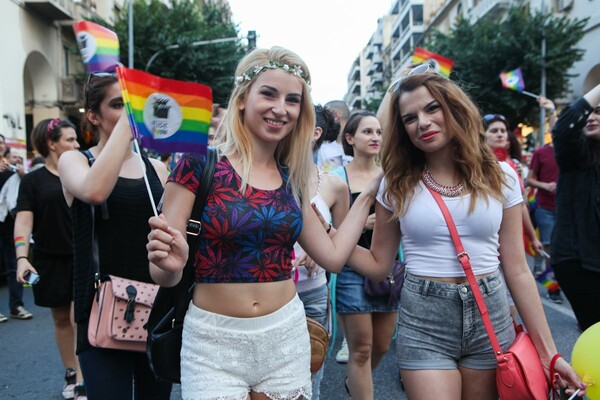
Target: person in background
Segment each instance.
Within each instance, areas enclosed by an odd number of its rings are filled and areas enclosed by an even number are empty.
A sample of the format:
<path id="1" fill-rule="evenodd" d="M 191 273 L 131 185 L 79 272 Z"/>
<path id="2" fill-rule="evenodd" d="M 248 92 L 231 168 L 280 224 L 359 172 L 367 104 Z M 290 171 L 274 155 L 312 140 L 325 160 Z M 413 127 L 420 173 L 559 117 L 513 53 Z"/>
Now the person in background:
<path id="1" fill-rule="evenodd" d="M 75 384 L 83 385 L 83 379 L 75 352 L 76 327 L 72 318 L 73 269 L 72 225 L 68 207 L 65 201 L 60 180 L 58 176 L 58 159 L 66 151 L 79 149 L 75 127 L 70 121 L 57 118 L 43 120 L 32 130 L 31 142 L 38 153 L 46 159 L 46 163 L 27 174 L 21 180 L 17 205 L 14 233 L 14 240 L 17 259 L 17 281 L 22 284 L 27 283 L 27 275 L 34 273 L 39 275 L 39 282 L 33 285 L 34 300 L 36 305 L 50 308 L 54 325 L 54 333 L 59 353 L 65 370 L 65 381 L 62 394 L 65 399 L 83 400 L 83 396 L 75 396 Z M 34 241 L 33 251 L 30 251 L 30 239 Z"/>
<path id="2" fill-rule="evenodd" d="M 294 246 L 295 259 L 293 265 L 297 272 L 296 288 L 298 295 L 304 306 L 306 316 L 314 319 L 327 329 L 330 315 L 329 304 L 329 294 L 326 271 L 313 261 L 302 248 L 298 242 Z M 345 182 L 337 176 L 324 173 L 314 166 L 309 183 L 309 190 L 312 197 L 311 201 L 327 221 L 338 228 L 349 209 L 349 199 Z M 317 151 L 328 133 L 337 128 L 333 113 L 320 105 L 315 105 L 315 111 L 316 123 L 313 140 L 313 152 Z M 320 386 L 323 376 L 325 365 L 311 377 L 312 383 L 312 400 L 320 400 Z"/>
<path id="3" fill-rule="evenodd" d="M 344 153 L 342 142 L 343 140 L 343 130 L 350 113 L 348 106 L 344 101 L 338 100 L 332 100 L 325 104 L 325 108 L 332 111 L 339 126 L 339 130 L 336 134 L 333 130 L 329 136 L 325 138 L 325 143 L 322 145 L 317 153 L 317 164 L 322 171 L 330 172 L 346 164 L 352 159 Z"/>
<path id="4" fill-rule="evenodd" d="M 535 197 L 536 203 L 536 207 L 533 212 L 534 218 L 540 234 L 541 241 L 547 254 L 551 254 L 551 237 L 554 227 L 556 219 L 556 211 L 555 198 L 558 175 L 558 167 L 555 156 L 553 143 L 551 142 L 535 150 L 533 154 L 526 182 L 528 186 L 536 189 Z M 542 96 L 537 99 L 541 106 L 549 112 L 550 129 L 554 126 L 555 120 L 555 107 L 552 101 Z M 558 304 L 563 303 L 559 285 L 553 279 L 548 288 L 547 297 L 552 301 Z M 538 275 L 544 273 L 546 278 L 551 278 L 553 271 L 548 258 L 546 258 L 546 264 L 545 272 L 538 263 L 540 257 L 536 257 L 534 265 L 534 274 Z"/>
<path id="5" fill-rule="evenodd" d="M 110 72 L 91 73 L 84 87 L 85 114 L 82 120 L 82 131 L 91 130 L 99 139 L 97 145 L 90 148 L 87 152 L 67 151 L 62 154 L 58 162 L 59 174 L 65 198 L 71 209 L 73 232 L 73 282 L 74 318 L 77 325 L 77 352 L 85 381 L 85 389 L 90 400 L 169 400 L 171 391 L 171 383 L 157 381 L 150 369 L 145 353 L 94 347 L 88 341 L 89 316 L 95 294 L 95 274 L 98 269 L 103 277 L 110 274 L 143 282 L 153 283 L 148 270 L 147 255 L 145 247 L 149 230 L 146 222 L 153 212 L 143 175 L 147 175 L 151 193 L 156 205 L 163 192 L 163 186 L 168 174 L 165 165 L 158 160 L 142 156 L 143 166 L 138 157 L 132 150 L 132 137 L 122 98 L 122 92 L 115 74 Z M 97 241 L 98 263 L 94 261 L 92 240 Z"/>
<path id="6" fill-rule="evenodd" d="M 348 344 L 349 358 L 345 385 L 351 397 L 363 399 L 373 398 L 373 386 L 372 373 L 388 350 L 397 320 L 397 310 L 388 306 L 388 299 L 384 297 L 371 297 L 366 295 L 364 289 L 365 277 L 351 267 L 345 266 L 337 276 L 336 295 L 336 306 L 343 332 Z M 341 176 L 347 184 L 347 193 L 353 202 L 374 177 L 380 174 L 382 170 L 377 161 L 381 148 L 381 126 L 374 113 L 366 111 L 355 111 L 350 116 L 343 130 L 343 145 L 345 154 L 354 158 L 349 164 L 338 168 L 332 174 Z M 376 216 L 374 205 L 371 209 L 358 245 L 370 249 Z"/>
<path id="7" fill-rule="evenodd" d="M 15 250 L 13 238 L 14 224 L 14 218 L 10 211 L 15 207 L 18 193 L 18 187 L 20 179 L 25 173 L 22 163 L 18 164 L 19 156 L 10 152 L 5 143 L 5 137 L 0 134 L 0 154 L 4 155 L 0 160 L 0 240 L 0 250 L 2 254 L 2 260 L 7 273 L 7 278 L 9 293 L 9 314 L 11 318 L 23 320 L 27 320 L 33 317 L 32 313 L 25 309 L 23 301 L 23 285 L 16 280 L 17 266 Z M 6 322 L 8 318 L 4 314 L 0 313 L 0 322 Z"/>
<path id="8" fill-rule="evenodd" d="M 194 250 L 195 286 L 192 299 L 184 321 L 181 354 L 181 386 L 183 399 L 222 398 L 262 400 L 311 398 L 310 343 L 304 308 L 292 279 L 292 247 L 296 241 L 316 263 L 330 272 L 338 272 L 356 245 L 368 215 L 380 178 L 375 179 L 356 200 L 335 235 L 328 237 L 333 228 L 324 228 L 310 202 L 309 180 L 316 171 L 311 155 L 315 124 L 314 108 L 310 95 L 310 73 L 304 61 L 294 53 L 279 46 L 268 49 L 255 49 L 245 55 L 236 68 L 235 86 L 230 96 L 223 138 L 217 148 L 220 154 L 202 218 L 202 228 Z M 172 172 L 165 190 L 163 214 L 148 221 L 152 229 L 147 246 L 151 275 L 161 286 L 173 286 L 180 281 L 189 251 L 185 233 L 201 178 L 202 161 L 192 156 L 184 156 Z M 370 271 L 360 268 L 360 272 L 383 278 L 390 270 Z"/>
<path id="9" fill-rule="evenodd" d="M 357 246 L 347 263 L 351 266 L 360 265 L 370 270 L 379 271 L 393 262 L 402 236 L 407 272 L 401 294 L 397 344 L 397 354 L 408 399 L 498 399 L 495 382 L 497 362 L 481 318 L 442 213 L 429 189 L 438 193 L 449 208 L 470 258 L 501 347 L 507 350 L 516 335 L 506 294 L 506 285 L 512 290 L 517 308 L 547 371 L 556 350 L 537 291 L 536 285 L 525 258 L 522 236 L 522 195 L 517 174 L 509 165 L 498 162 L 486 144 L 479 110 L 465 92 L 455 83 L 424 66 L 415 68 L 392 86 L 389 93 L 386 130 L 381 157 L 384 176 L 376 202 L 376 219 L 370 251 Z M 565 359 L 558 356 L 555 367 L 559 377 L 551 377 L 551 381 L 568 387 L 567 394 L 586 387 Z M 505 269 L 506 284 L 499 269 L 500 259 Z"/>
<path id="10" fill-rule="evenodd" d="M 600 321 L 600 309 L 597 305 L 600 297 L 600 222 L 599 214 L 600 202 L 600 85 L 598 85 L 562 111 L 552 131 L 555 155 L 559 171 L 556 193 L 556 220 L 552 237 L 552 246 L 551 261 L 558 281 L 573 309 L 581 329 L 584 330 Z"/>

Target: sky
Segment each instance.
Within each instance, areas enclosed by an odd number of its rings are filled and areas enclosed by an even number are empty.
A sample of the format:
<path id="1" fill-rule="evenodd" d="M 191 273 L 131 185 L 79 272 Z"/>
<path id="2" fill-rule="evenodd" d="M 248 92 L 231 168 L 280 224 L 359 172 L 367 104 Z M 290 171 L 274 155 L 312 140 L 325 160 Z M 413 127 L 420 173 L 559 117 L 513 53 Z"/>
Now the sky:
<path id="1" fill-rule="evenodd" d="M 389 12 L 393 0 L 301 0 L 294 2 L 283 0 L 228 0 L 233 16 L 233 22 L 239 24 L 240 34 L 245 35 L 250 30 L 257 31 L 257 47 L 267 48 L 276 45 L 285 47 L 297 53 L 307 64 L 312 76 L 312 96 L 315 104 L 324 104 L 331 100 L 342 100 L 347 90 L 347 78 L 352 64 L 377 28 L 377 20 Z"/>

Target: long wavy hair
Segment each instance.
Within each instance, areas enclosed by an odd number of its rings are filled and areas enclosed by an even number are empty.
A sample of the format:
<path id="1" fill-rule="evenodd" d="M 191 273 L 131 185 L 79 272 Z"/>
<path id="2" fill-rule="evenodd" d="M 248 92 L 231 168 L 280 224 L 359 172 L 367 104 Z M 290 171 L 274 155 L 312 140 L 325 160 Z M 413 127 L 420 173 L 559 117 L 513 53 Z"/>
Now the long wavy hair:
<path id="1" fill-rule="evenodd" d="M 402 120 L 399 101 L 401 94 L 413 91 L 422 86 L 426 87 L 434 99 L 439 102 L 445 118 L 446 128 L 452 136 L 451 144 L 453 148 L 451 155 L 461 178 L 465 183 L 465 187 L 471 194 L 469 213 L 474 209 L 477 198 L 484 197 L 487 203 L 489 196 L 503 201 L 502 185 L 506 183 L 503 172 L 496 159 L 486 143 L 484 131 L 479 110 L 470 98 L 457 84 L 435 73 L 423 73 L 406 76 L 391 94 L 387 124 L 388 132 L 384 132 L 381 159 L 385 177 L 384 198 L 389 205 L 395 205 L 394 217 L 398 218 L 405 214 L 415 189 L 425 168 L 425 153 L 414 145 L 408 135 Z"/>
<path id="2" fill-rule="evenodd" d="M 278 143 L 275 153 L 276 160 L 279 164 L 287 167 L 289 176 L 288 183 L 297 202 L 305 207 L 309 207 L 308 178 L 313 167 L 312 152 L 312 140 L 315 124 L 315 114 L 310 93 L 310 73 L 304 61 L 296 53 L 281 47 L 273 47 L 269 49 L 256 49 L 248 53 L 239 63 L 236 69 L 235 76 L 241 76 L 259 66 L 263 66 L 272 61 L 291 66 L 299 66 L 305 79 L 298 77 L 303 87 L 300 113 L 294 130 Z M 223 141 L 218 147 L 221 152 L 226 155 L 238 154 L 242 164 L 242 184 L 241 191 L 244 192 L 249 178 L 253 158 L 250 135 L 244 124 L 244 112 L 238 108 L 246 99 L 255 79 L 245 80 L 235 86 L 231 94 L 226 115 Z M 302 198 L 307 201 L 301 202 Z"/>

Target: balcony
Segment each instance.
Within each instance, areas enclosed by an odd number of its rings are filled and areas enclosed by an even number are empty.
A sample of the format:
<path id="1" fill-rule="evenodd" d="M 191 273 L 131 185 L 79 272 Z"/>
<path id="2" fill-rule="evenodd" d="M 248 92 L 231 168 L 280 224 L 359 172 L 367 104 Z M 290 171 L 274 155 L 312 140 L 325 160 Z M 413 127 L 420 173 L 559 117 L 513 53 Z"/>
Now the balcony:
<path id="1" fill-rule="evenodd" d="M 75 4 L 73 0 L 24 0 L 24 3 L 27 9 L 32 11 L 41 16 L 51 21 L 66 20 L 72 20 L 75 16 Z"/>
<path id="2" fill-rule="evenodd" d="M 511 0 L 483 0 L 473 8 L 470 11 L 470 20 L 472 24 L 473 24 L 485 17 L 491 18 L 495 18 L 499 16 L 508 9 L 511 3 Z"/>

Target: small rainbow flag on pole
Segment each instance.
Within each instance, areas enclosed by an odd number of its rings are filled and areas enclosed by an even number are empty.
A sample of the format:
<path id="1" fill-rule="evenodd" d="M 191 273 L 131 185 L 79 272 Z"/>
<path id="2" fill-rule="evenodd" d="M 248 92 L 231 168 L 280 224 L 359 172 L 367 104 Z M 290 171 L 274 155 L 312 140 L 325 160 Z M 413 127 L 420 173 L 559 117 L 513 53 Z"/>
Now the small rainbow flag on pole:
<path id="1" fill-rule="evenodd" d="M 500 77 L 502 82 L 502 86 L 505 88 L 516 91 L 523 94 L 536 98 L 539 96 L 532 93 L 524 90 L 525 86 L 522 71 L 520 67 L 519 67 L 514 70 L 500 73 Z"/>
<path id="2" fill-rule="evenodd" d="M 112 67 L 119 62 L 119 42 L 116 33 L 98 24 L 87 21 L 80 21 L 73 25 L 77 41 L 83 61 L 86 66 L 88 73 L 103 71 L 110 67 Z"/>
<path id="3" fill-rule="evenodd" d="M 163 78 L 138 70 L 118 67 L 117 72 L 130 125 L 135 137 L 140 138 L 142 146 L 163 153 L 179 152 L 205 154 L 212 111 L 212 91 L 210 87 L 200 84 Z"/>
<path id="4" fill-rule="evenodd" d="M 412 61 L 414 64 L 418 64 L 429 63 L 433 65 L 439 73 L 449 78 L 449 76 L 454 65 L 454 61 L 441 55 L 429 51 L 419 47 L 414 50 Z"/>

